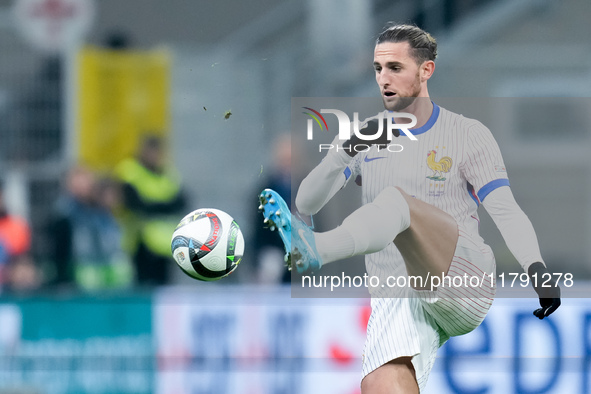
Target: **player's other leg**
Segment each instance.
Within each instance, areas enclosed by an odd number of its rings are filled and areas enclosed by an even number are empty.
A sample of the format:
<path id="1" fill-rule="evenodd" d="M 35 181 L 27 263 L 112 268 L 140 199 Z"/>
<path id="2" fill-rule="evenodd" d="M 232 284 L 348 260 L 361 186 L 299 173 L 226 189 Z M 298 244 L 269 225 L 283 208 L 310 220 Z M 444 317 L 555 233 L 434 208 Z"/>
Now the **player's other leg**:
<path id="1" fill-rule="evenodd" d="M 419 394 L 419 388 L 415 374 L 415 370 L 411 361 L 411 357 L 400 357 L 385 364 L 365 376 L 361 383 L 361 394 Z"/>

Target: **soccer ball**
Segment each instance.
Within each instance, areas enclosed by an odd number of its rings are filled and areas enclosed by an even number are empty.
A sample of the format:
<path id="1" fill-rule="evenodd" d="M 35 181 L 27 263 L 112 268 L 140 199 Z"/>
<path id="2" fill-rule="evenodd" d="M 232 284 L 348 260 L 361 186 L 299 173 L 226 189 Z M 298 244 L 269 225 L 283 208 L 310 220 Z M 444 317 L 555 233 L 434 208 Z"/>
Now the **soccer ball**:
<path id="1" fill-rule="evenodd" d="M 188 214 L 180 221 L 173 234 L 171 243 L 172 255 L 179 266 L 185 273 L 193 278 L 204 281 L 214 281 L 225 277 L 235 270 L 240 262 L 244 251 L 244 238 L 238 225 L 230 215 L 223 211 L 216 209 L 198 209 Z"/>

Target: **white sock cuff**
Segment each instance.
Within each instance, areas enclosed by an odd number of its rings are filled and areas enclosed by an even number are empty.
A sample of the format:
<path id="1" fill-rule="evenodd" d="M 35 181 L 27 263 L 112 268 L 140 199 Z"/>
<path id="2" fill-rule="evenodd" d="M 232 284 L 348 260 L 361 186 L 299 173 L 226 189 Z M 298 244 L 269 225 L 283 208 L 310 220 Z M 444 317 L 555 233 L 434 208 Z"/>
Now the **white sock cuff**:
<path id="1" fill-rule="evenodd" d="M 407 201 L 400 191 L 395 187 L 390 186 L 382 190 L 374 200 L 373 203 L 380 207 L 381 209 L 386 210 L 397 209 L 401 215 L 400 226 L 398 234 L 404 231 L 410 227 L 410 210 Z"/>
<path id="2" fill-rule="evenodd" d="M 339 226 L 331 231 L 320 233 L 315 233 L 315 238 L 316 246 L 322 260 L 323 266 L 334 261 L 341 260 L 353 256 L 355 251 L 355 240 L 348 230 L 344 226 Z"/>

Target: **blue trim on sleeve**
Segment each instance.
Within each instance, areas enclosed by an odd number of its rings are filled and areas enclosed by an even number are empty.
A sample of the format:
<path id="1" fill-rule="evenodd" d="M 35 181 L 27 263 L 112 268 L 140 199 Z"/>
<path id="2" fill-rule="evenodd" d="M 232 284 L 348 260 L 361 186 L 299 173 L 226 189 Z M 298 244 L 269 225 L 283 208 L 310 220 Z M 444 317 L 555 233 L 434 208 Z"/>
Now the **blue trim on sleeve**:
<path id="1" fill-rule="evenodd" d="M 490 182 L 485 185 L 478 191 L 477 195 L 479 200 L 482 202 L 486 197 L 491 192 L 496 189 L 503 186 L 510 186 L 509 180 L 505 178 L 503 179 L 497 179 Z"/>
<path id="2" fill-rule="evenodd" d="M 345 179 L 348 180 L 352 173 L 350 168 L 348 167 L 346 167 L 344 171 Z"/>

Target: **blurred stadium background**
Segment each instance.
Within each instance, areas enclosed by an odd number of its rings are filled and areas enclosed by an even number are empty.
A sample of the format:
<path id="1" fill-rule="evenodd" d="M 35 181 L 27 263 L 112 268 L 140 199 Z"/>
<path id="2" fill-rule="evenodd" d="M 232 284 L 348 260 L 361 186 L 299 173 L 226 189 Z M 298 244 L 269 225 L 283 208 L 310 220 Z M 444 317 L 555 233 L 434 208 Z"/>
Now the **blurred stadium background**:
<path id="1" fill-rule="evenodd" d="M 467 112 L 490 127 L 502 149 L 517 200 L 534 223 L 546 261 L 555 271 L 573 273 L 582 284 L 591 276 L 591 136 L 591 55 L 589 51 L 591 4 L 588 0 L 292 0 L 214 1 L 164 0 L 0 0 L 0 177 L 3 201 L 9 214 L 24 220 L 30 228 L 30 247 L 25 230 L 22 249 L 12 254 L 2 245 L 0 324 L 0 393 L 358 393 L 361 356 L 369 305 L 366 299 L 292 299 L 281 270 L 274 234 L 260 233 L 256 194 L 291 168 L 303 172 L 316 162 L 281 148 L 281 138 L 290 133 L 291 97 L 376 97 L 371 59 L 374 38 L 387 21 L 413 22 L 433 33 L 440 43 L 437 71 L 429 86 L 433 100 L 452 98 L 476 103 Z M 131 270 L 101 288 L 79 278 L 56 284 L 60 269 L 50 257 L 56 248 L 51 223 L 71 169 L 81 165 L 102 179 L 114 178 L 118 162 L 136 153 L 143 134 L 150 132 L 165 138 L 168 163 L 179 173 L 188 201 L 186 210 L 209 206 L 227 211 L 238 221 L 246 238 L 246 254 L 237 272 L 219 283 L 200 283 L 187 278 L 170 260 L 168 282 L 156 286 L 138 285 Z M 585 299 L 565 299 L 554 320 L 537 322 L 530 315 L 537 300 L 498 299 L 484 325 L 469 336 L 450 341 L 441 351 L 427 393 L 588 393 L 591 354 L 591 309 Z M 483 211 L 482 234 L 495 250 L 500 271 L 519 271 L 492 222 Z M 486 104 L 496 107 L 502 116 L 487 116 Z M 546 350 L 536 345 L 541 341 L 551 344 Z M 341 217 L 334 209 L 327 216 Z"/>

